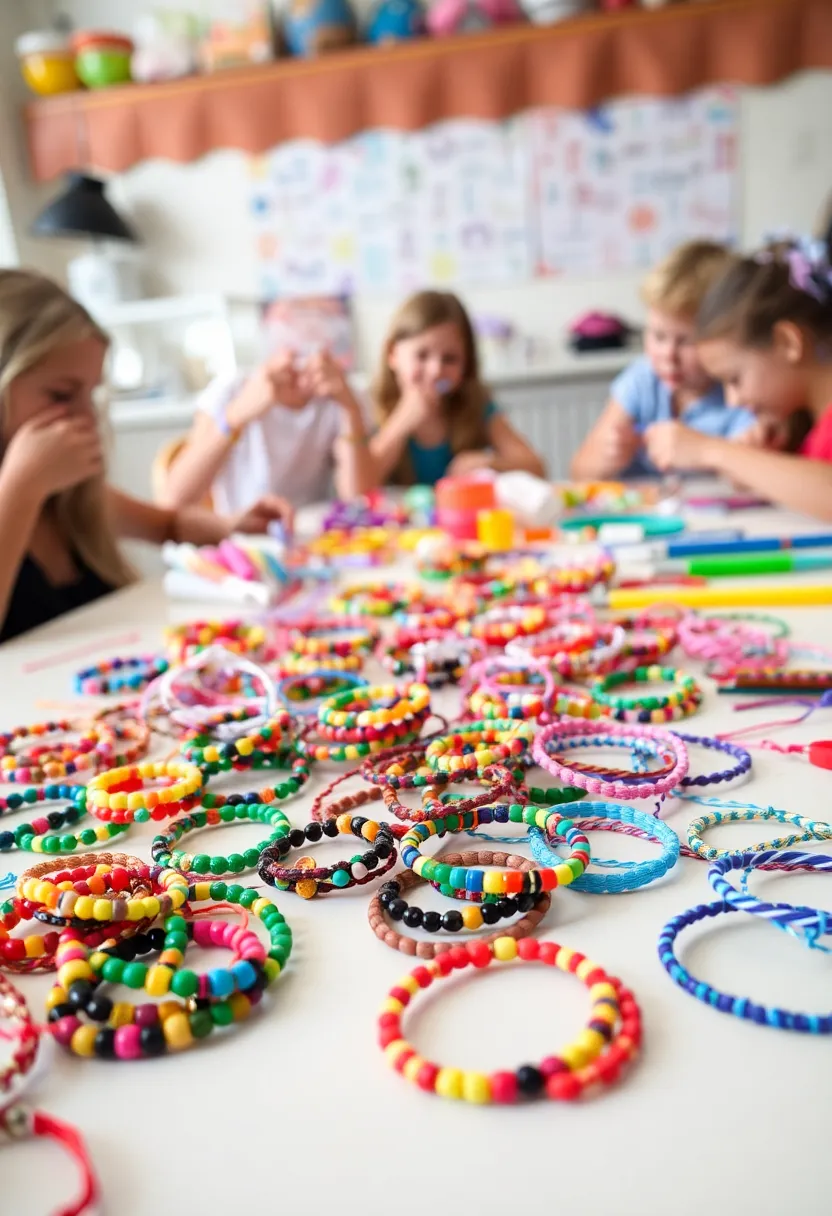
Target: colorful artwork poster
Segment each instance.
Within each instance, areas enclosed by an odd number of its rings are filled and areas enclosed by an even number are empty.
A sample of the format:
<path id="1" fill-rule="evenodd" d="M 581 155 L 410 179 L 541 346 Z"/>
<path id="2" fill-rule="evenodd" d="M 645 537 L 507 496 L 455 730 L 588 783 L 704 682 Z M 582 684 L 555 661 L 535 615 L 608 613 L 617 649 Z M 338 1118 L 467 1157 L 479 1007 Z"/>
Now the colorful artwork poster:
<path id="1" fill-rule="evenodd" d="M 698 235 L 731 243 L 737 235 L 738 102 L 735 90 L 714 87 L 676 100 L 621 100 L 587 113 L 552 109 L 534 111 L 502 123 L 454 121 L 416 132 L 370 131 L 332 148 L 306 140 L 284 145 L 251 163 L 251 207 L 263 298 L 317 295 L 349 296 L 358 291 L 403 294 L 427 285 L 454 287 L 522 282 L 535 275 L 598 274 L 645 268 L 681 241 Z"/>

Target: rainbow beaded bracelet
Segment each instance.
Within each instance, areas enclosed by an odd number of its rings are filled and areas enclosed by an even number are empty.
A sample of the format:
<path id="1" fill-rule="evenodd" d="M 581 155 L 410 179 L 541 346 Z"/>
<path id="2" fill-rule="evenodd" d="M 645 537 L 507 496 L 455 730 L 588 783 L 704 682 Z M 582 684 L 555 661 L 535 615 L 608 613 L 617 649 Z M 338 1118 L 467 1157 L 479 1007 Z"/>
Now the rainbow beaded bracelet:
<path id="1" fill-rule="evenodd" d="M 660 724 L 688 716 L 701 704 L 702 693 L 695 679 L 690 675 L 678 669 L 653 665 L 638 667 L 630 671 L 617 671 L 606 674 L 592 686 L 590 691 L 594 700 L 616 721 Z M 675 687 L 673 692 L 653 695 L 613 694 L 609 690 L 622 684 L 672 682 Z"/>
<path id="2" fill-rule="evenodd" d="M 143 655 L 124 658 L 115 658 L 77 672 L 74 678 L 74 689 L 76 693 L 86 695 L 106 695 L 118 693 L 125 690 L 140 691 L 157 677 L 167 671 L 169 666 L 168 660 L 158 655 Z"/>
<path id="3" fill-rule="evenodd" d="M 466 770 L 480 772 L 492 765 L 502 762 L 513 763 L 522 757 L 527 759 L 534 737 L 534 726 L 521 720 L 499 719 L 490 721 L 480 720 L 466 723 L 454 732 L 436 737 L 431 741 L 426 749 L 425 758 L 429 767 L 441 773 L 454 773 Z"/>
<path id="4" fill-rule="evenodd" d="M 393 986 L 382 1006 L 378 1024 L 378 1041 L 390 1065 L 414 1085 L 438 1096 L 477 1104 L 508 1103 L 544 1096 L 556 1100 L 574 1100 L 591 1087 L 616 1081 L 624 1065 L 638 1053 L 641 1040 L 640 1012 L 632 994 L 584 955 L 553 942 L 527 937 L 518 942 L 508 935 L 492 941 L 478 941 L 455 946 L 415 969 Z M 539 1065 L 524 1065 L 514 1070 L 486 1074 L 442 1066 L 421 1057 L 402 1035 L 401 1017 L 421 990 L 459 970 L 472 966 L 479 973 L 493 962 L 541 962 L 575 974 L 589 989 L 592 1003 L 589 1020 L 579 1036 L 556 1055 L 547 1056 Z"/>
<path id="5" fill-rule="evenodd" d="M 413 824 L 400 840 L 401 860 L 418 875 L 435 885 L 444 894 L 465 893 L 466 897 L 481 897 L 485 895 L 517 896 L 568 885 L 584 873 L 590 858 L 589 843 L 585 835 L 555 810 L 527 805 L 520 807 L 521 822 L 543 828 L 547 833 L 561 837 L 571 849 L 570 854 L 556 865 L 524 872 L 516 870 L 499 870 L 486 871 L 475 868 L 451 867 L 439 860 L 421 855 L 421 845 L 430 837 L 471 830 L 498 820 L 493 808 L 484 806 L 467 811 L 452 812 Z M 507 808 L 509 817 L 513 808 Z"/>
<path id="6" fill-rule="evenodd" d="M 203 788 L 205 777 L 200 768 L 193 764 L 179 761 L 145 762 L 138 765 L 113 768 L 93 778 L 79 797 L 79 804 L 85 805 L 98 818 L 121 824 L 161 819 L 185 809 L 188 802 L 197 797 Z M 130 791 L 113 791 L 113 787 L 167 778 L 171 783 L 158 790 L 134 789 Z"/>
<path id="7" fill-rule="evenodd" d="M 220 808 L 196 809 L 174 821 L 165 832 L 155 837 L 151 845 L 151 856 L 156 864 L 188 874 L 210 874 L 217 877 L 233 876 L 258 867 L 261 851 L 290 833 L 291 824 L 279 806 L 251 803 L 241 800 L 232 805 L 227 804 Z M 233 853 L 228 856 L 203 853 L 191 854 L 172 847 L 192 832 L 214 827 L 229 826 L 247 821 L 265 824 L 272 830 L 266 839 L 240 853 Z"/>

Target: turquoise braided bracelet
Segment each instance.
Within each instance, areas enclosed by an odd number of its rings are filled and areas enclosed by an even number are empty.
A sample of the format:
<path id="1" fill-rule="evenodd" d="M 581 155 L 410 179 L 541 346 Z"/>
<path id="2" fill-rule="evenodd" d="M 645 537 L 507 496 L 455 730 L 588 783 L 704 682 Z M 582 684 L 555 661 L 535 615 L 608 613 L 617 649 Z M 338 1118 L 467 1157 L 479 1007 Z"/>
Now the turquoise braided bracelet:
<path id="1" fill-rule="evenodd" d="M 772 807 L 764 807 L 746 803 L 724 802 L 716 799 L 706 800 L 694 797 L 689 800 L 723 808 L 706 814 L 692 821 L 688 828 L 688 846 L 692 855 L 710 861 L 740 853 L 758 853 L 771 850 L 786 849 L 811 840 L 832 840 L 832 823 L 811 820 L 803 816 Z M 700 836 L 708 828 L 727 823 L 770 820 L 798 828 L 798 832 L 761 843 L 730 850 L 721 850 L 706 846 Z"/>

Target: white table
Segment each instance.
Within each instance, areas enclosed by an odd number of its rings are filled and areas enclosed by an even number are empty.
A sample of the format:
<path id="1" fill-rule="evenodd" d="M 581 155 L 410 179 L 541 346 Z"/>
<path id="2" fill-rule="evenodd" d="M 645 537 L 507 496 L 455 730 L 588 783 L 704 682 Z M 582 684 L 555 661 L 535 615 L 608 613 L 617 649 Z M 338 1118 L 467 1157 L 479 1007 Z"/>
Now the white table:
<path id="1" fill-rule="evenodd" d="M 435 1209 L 492 1213 L 555 1208 L 588 1216 L 614 1211 L 624 1216 L 698 1216 L 718 1209 L 744 1216 L 821 1216 L 829 1213 L 832 1173 L 826 1120 L 832 1083 L 832 1042 L 761 1028 L 709 1009 L 674 986 L 656 958 L 659 930 L 675 913 L 713 898 L 703 862 L 683 860 L 661 883 L 630 894 L 604 897 L 557 892 L 541 933 L 590 956 L 626 981 L 643 1005 L 644 1053 L 617 1087 L 585 1103 L 476 1108 L 423 1094 L 390 1070 L 375 1043 L 375 1017 L 387 990 L 413 963 L 380 943 L 368 929 L 366 892 L 307 903 L 289 894 L 277 899 L 294 932 L 295 946 L 288 968 L 250 1023 L 181 1056 L 129 1064 L 79 1060 L 56 1048 L 34 1094 L 38 1106 L 82 1128 L 100 1176 L 107 1212 L 127 1216 L 169 1216 L 183 1212 L 425 1213 Z M 587 1001 L 581 984 L 547 968 L 500 968 L 472 980 L 445 982 L 405 1024 L 412 1042 L 432 1059 L 487 1071 L 536 1061 L 567 1041 L 583 1022 Z M 158 648 L 163 623 L 210 612 L 166 605 L 155 583 L 137 586 L 0 649 L 1 727 L 43 719 L 71 700 L 71 673 L 97 658 Z M 794 1009 L 826 1012 L 832 993 L 830 958 L 738 914 L 686 932 L 678 944 L 686 966 L 716 987 Z M 56 1146 L 26 1144 L 3 1151 L 0 1196 L 2 1216 L 41 1216 L 76 1192 L 75 1168 Z M 831 775 L 803 760 L 756 753 L 752 779 L 726 794 L 830 818 Z M 794 901 L 832 908 L 832 892 L 820 876 L 756 876 L 753 889 Z M 703 709 L 684 727 L 698 735 L 724 730 L 757 716 L 732 714 L 732 699 L 709 691 Z M 786 612 L 798 641 L 832 644 L 828 609 Z M 263 829 L 247 825 L 190 838 L 208 851 L 228 852 L 262 839 Z M 751 534 L 810 525 L 771 511 L 733 517 Z M 598 856 L 645 856 L 648 845 L 599 832 L 591 839 Z M 775 834 L 761 824 L 719 830 L 714 839 L 722 847 L 749 845 Z M 780 740 L 807 740 L 832 734 L 827 710 L 803 727 L 779 733 Z M 288 810 L 294 824 L 305 824 L 311 796 L 333 772 L 321 770 Z M 674 800 L 664 815 L 680 833 L 702 807 Z M 135 827 L 120 847 L 148 859 L 152 829 Z M 51 981 L 43 975 L 20 981 L 37 1014 Z M 33 859 L 16 853 L 0 856 L 0 872 L 21 870 Z M 692 772 L 713 771 L 719 759 L 694 748 Z M 53 656 L 93 644 L 96 654 L 52 663 Z M 333 861 L 343 846 L 328 842 L 315 851 Z M 219 788 L 259 788 L 255 777 Z M 419 887 L 422 907 L 440 903 Z"/>

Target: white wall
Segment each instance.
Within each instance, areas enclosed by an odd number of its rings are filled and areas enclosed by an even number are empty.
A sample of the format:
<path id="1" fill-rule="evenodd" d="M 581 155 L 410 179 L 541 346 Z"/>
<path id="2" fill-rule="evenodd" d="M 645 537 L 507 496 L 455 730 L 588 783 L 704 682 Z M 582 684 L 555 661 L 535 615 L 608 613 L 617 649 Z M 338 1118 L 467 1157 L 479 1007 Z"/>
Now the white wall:
<path id="1" fill-rule="evenodd" d="M 152 293 L 218 290 L 232 296 L 253 300 L 258 290 L 253 230 L 248 215 L 247 159 L 240 153 L 222 150 L 186 167 L 158 161 L 143 164 L 111 181 L 111 200 L 128 214 L 142 235 Z M 742 188 L 741 233 L 745 245 L 756 243 L 765 232 L 782 227 L 810 230 L 832 188 L 832 72 L 811 72 L 769 89 L 747 89 L 742 92 L 741 117 Z M 558 337 L 572 318 L 589 307 L 601 307 L 639 318 L 638 274 L 630 273 L 594 279 L 535 280 L 506 287 L 472 289 L 462 292 L 475 311 L 506 315 L 528 334 Z M 68 13 L 78 25 L 102 24 L 129 29 L 142 6 L 134 0 L 0 0 L 0 18 L 21 24 L 20 8 L 28 14 L 44 8 Z M 65 247 L 24 240 L 25 225 L 32 219 L 34 200 L 44 195 L 20 184 L 20 161 L 5 165 L 14 225 L 27 259 L 53 271 Z M 355 299 L 355 312 L 360 363 L 370 366 L 395 299 L 365 294 Z M 200 0 L 205 12 L 224 0 Z M 0 140 L 4 116 L 8 123 L 7 103 L 0 114 Z M 0 65 L 0 79 L 5 78 L 8 56 Z"/>

